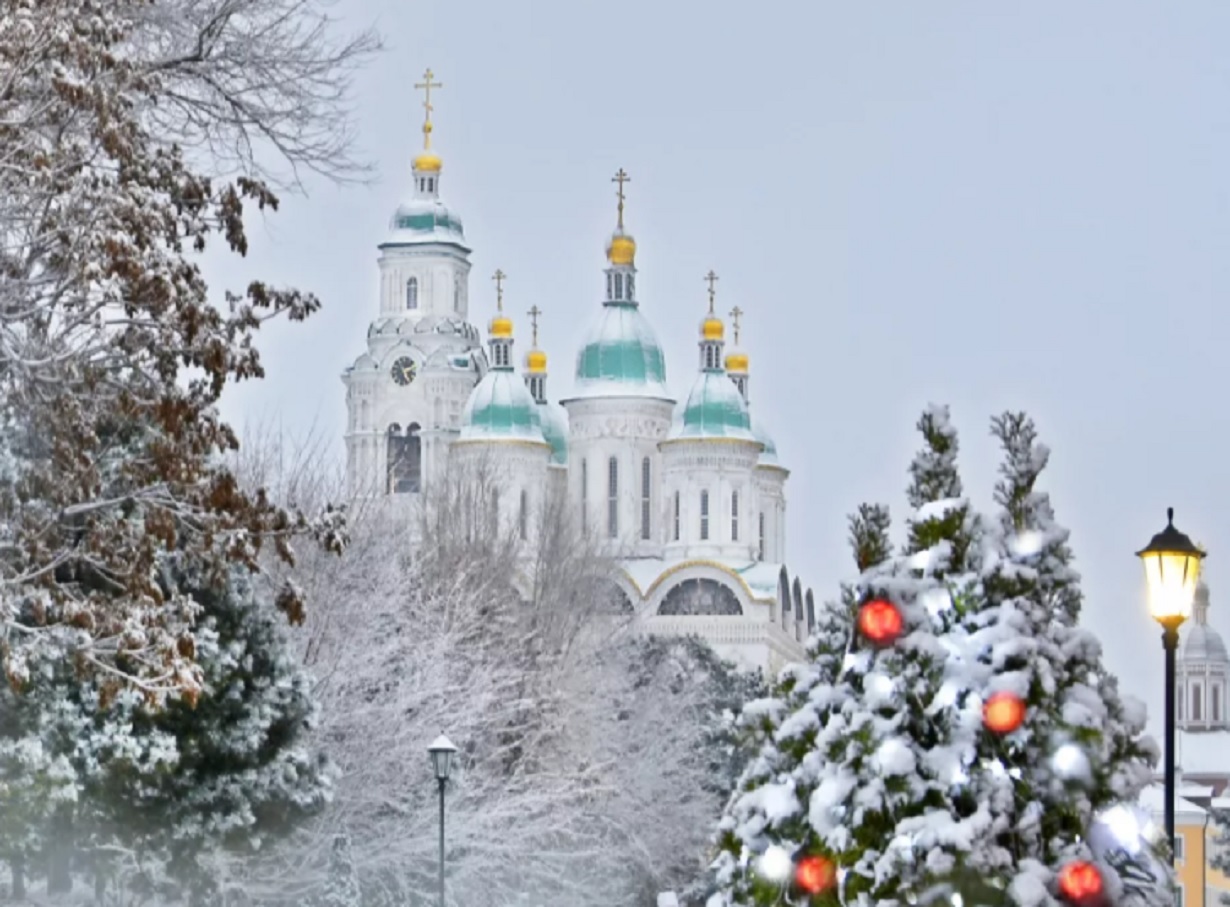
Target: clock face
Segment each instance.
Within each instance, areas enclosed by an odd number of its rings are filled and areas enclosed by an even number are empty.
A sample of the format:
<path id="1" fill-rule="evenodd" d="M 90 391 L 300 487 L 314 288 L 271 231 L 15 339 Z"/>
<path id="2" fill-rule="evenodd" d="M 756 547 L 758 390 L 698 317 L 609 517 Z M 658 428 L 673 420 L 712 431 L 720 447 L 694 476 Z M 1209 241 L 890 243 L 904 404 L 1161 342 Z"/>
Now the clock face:
<path id="1" fill-rule="evenodd" d="M 391 375 L 395 383 L 402 386 L 407 386 L 413 381 L 416 375 L 417 366 L 413 359 L 407 356 L 404 356 L 397 359 L 393 364 L 391 370 Z"/>

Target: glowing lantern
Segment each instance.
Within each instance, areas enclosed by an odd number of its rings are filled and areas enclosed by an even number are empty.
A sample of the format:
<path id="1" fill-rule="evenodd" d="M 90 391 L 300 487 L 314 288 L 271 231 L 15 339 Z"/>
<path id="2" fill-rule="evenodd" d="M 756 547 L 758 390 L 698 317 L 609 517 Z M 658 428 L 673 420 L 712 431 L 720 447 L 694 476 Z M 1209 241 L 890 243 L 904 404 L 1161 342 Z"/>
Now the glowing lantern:
<path id="1" fill-rule="evenodd" d="M 808 856 L 800 860 L 796 868 L 795 879 L 798 888 L 811 895 L 819 894 L 832 886 L 836 879 L 836 868 L 831 861 L 821 856 Z"/>
<path id="2" fill-rule="evenodd" d="M 858 627 L 861 633 L 874 644 L 880 646 L 891 645 L 903 632 L 903 618 L 897 607 L 889 601 L 882 599 L 875 599 L 862 604 L 858 616 Z"/>
<path id="3" fill-rule="evenodd" d="M 1096 867 L 1086 861 L 1075 861 L 1063 867 L 1059 874 L 1058 885 L 1061 895 L 1070 901 L 1078 903 L 1088 902 L 1100 896 L 1103 891 L 1103 882 L 1101 874 Z"/>
<path id="4" fill-rule="evenodd" d="M 1016 730 L 1024 721 L 1026 706 L 1021 698 L 1009 692 L 998 692 L 988 698 L 983 707 L 983 715 L 984 725 L 994 733 L 1005 734 Z"/>

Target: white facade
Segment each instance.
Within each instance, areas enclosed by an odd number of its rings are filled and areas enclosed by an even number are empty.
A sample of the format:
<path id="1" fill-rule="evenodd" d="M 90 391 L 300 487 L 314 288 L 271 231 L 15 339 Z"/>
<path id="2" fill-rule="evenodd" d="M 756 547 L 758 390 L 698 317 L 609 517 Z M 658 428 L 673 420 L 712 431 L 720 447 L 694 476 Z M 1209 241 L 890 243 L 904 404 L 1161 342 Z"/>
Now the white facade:
<path id="1" fill-rule="evenodd" d="M 724 323 L 711 313 L 702 325 L 701 360 L 690 394 L 678 405 L 667 388 L 662 350 L 637 301 L 635 242 L 620 223 L 607 246 L 606 293 L 592 330 L 577 358 L 576 393 L 560 405 L 547 400 L 545 354 L 531 349 L 523 375 L 512 365 L 512 321 L 499 310 L 490 324 L 490 358 L 469 318 L 469 255 L 459 218 L 439 200 L 440 159 L 427 152 L 415 161 L 413 196 L 395 211 L 387 238 L 379 247 L 379 293 L 366 350 L 342 376 L 346 388 L 348 477 L 352 495 L 418 495 L 450 465 L 483 464 L 499 491 L 491 517 L 529 537 L 551 489 L 564 490 L 579 528 L 622 565 L 616 584 L 647 632 L 701 635 L 722 654 L 749 668 L 773 671 L 801 656 L 815 614 L 811 596 L 785 568 L 785 470 L 767 434 L 751 425 L 747 399 L 747 356 L 737 352 L 723 360 Z"/>

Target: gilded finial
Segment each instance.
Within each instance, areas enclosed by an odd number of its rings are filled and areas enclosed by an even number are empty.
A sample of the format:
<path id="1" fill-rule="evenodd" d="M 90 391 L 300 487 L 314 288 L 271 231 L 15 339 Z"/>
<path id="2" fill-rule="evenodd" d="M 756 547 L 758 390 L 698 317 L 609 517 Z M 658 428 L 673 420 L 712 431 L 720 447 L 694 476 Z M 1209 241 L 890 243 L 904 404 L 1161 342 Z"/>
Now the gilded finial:
<path id="1" fill-rule="evenodd" d="M 503 313 L 503 282 L 506 278 L 506 274 L 502 270 L 497 268 L 496 272 L 492 276 L 493 281 L 495 281 L 497 288 L 497 311 Z"/>
<path id="2" fill-rule="evenodd" d="M 729 315 L 732 321 L 734 344 L 738 347 L 740 336 L 741 322 L 741 318 L 744 313 L 742 309 L 737 305 L 730 311 Z"/>
<path id="3" fill-rule="evenodd" d="M 423 105 L 425 113 L 424 123 L 422 128 L 424 139 L 424 150 L 430 150 L 430 143 L 432 128 L 431 114 L 434 108 L 431 102 L 431 89 L 436 88 L 442 88 L 442 83 L 433 82 L 434 74 L 429 67 L 425 73 L 423 82 L 414 84 L 415 89 L 422 89 L 424 93 Z"/>
<path id="4" fill-rule="evenodd" d="M 715 283 L 719 278 L 711 268 L 704 279 L 708 282 L 709 310 L 709 315 L 713 316 L 715 314 L 714 310 L 715 298 Z"/>
<path id="5" fill-rule="evenodd" d="M 617 196 L 618 200 L 617 211 L 617 227 L 621 232 L 624 228 L 624 224 L 623 220 L 625 196 L 624 191 L 624 183 L 630 182 L 630 178 L 623 168 L 621 167 L 611 181 L 618 183 Z"/>
<path id="6" fill-rule="evenodd" d="M 536 348 L 538 345 L 538 319 L 542 312 L 535 304 L 527 313 L 531 317 L 532 333 L 532 346 Z"/>

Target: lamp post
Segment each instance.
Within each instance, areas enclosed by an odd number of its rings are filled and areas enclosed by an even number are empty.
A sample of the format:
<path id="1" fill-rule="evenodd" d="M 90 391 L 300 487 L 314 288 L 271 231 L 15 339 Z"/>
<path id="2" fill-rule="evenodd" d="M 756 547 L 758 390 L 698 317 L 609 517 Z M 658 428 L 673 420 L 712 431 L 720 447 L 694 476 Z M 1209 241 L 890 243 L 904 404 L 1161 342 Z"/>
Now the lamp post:
<path id="1" fill-rule="evenodd" d="M 449 776 L 452 758 L 457 748 L 442 734 L 431 745 L 428 751 L 430 755 L 439 790 L 439 907 L 445 907 L 445 789 Z"/>
<path id="2" fill-rule="evenodd" d="M 1175 738 L 1176 672 L 1175 657 L 1179 636 L 1179 627 L 1190 614 L 1204 552 L 1173 526 L 1173 508 L 1168 508 L 1168 526 L 1154 536 L 1147 547 L 1137 552 L 1142 561 L 1145 571 L 1150 613 L 1162 626 L 1165 655 L 1165 678 L 1164 811 L 1166 831 L 1172 869 L 1174 864 Z"/>

